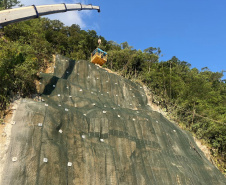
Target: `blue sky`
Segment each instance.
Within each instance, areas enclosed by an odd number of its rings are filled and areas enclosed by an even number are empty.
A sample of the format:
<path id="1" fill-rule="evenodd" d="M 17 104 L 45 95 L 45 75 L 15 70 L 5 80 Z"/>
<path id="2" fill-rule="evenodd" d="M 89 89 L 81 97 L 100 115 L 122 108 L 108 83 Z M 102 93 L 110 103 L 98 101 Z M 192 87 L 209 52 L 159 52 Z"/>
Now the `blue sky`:
<path id="1" fill-rule="evenodd" d="M 141 0 L 137 1 L 133 0 L 69 0 L 62 1 L 56 0 L 49 0 L 47 1 L 39 0 L 38 4 L 64 3 L 72 3 L 81 2 L 87 4 L 99 5 L 101 8 L 101 14 L 94 11 L 85 11 L 55 15 L 49 18 L 58 18 L 67 25 L 78 23 L 84 30 L 92 29 L 96 30 L 98 34 L 103 36 L 108 40 L 112 40 L 118 43 L 127 42 L 136 49 L 144 50 L 149 47 L 160 47 L 163 55 L 160 60 L 167 60 L 174 56 L 189 63 L 200 70 L 204 67 L 208 67 L 213 72 L 226 70 L 226 0 Z M 27 5 L 27 1 L 31 4 L 37 4 L 34 0 L 21 0 Z"/>

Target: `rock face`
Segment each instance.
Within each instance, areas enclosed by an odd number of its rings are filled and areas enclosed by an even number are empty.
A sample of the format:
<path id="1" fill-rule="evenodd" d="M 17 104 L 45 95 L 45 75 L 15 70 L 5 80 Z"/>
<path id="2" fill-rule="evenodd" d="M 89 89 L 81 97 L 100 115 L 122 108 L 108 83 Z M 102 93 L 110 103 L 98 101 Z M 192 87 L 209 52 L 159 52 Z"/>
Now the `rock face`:
<path id="1" fill-rule="evenodd" d="M 41 101 L 37 101 L 26 99 L 22 100 L 14 118 L 15 124 L 12 129 L 11 141 L 7 157 L 7 163 L 4 167 L 4 172 L 2 176 L 2 185 L 45 185 L 102 184 L 117 184 L 122 185 L 126 184 L 137 185 L 147 184 L 160 185 L 224 185 L 226 181 L 222 174 L 208 161 L 196 145 L 190 135 L 166 119 L 160 114 L 151 110 L 147 103 L 147 99 L 143 87 L 85 61 L 76 62 L 57 55 L 55 69 L 53 74 L 41 74 L 42 78 L 40 88 L 42 92 Z"/>

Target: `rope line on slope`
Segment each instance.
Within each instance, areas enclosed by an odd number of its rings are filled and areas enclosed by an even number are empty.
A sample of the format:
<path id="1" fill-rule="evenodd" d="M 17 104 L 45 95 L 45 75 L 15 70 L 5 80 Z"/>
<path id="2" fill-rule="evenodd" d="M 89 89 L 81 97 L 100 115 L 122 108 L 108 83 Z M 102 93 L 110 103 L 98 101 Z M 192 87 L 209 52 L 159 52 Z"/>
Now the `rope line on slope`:
<path id="1" fill-rule="evenodd" d="M 205 116 L 195 113 L 195 116 L 201 117 L 212 121 L 218 123 L 226 125 L 226 123 L 216 120 L 213 119 L 206 116 Z M 175 107 L 179 107 L 178 108 L 183 110 L 191 114 L 192 114 L 194 113 L 190 111 L 185 109 L 185 108 L 179 106 L 175 104 L 171 104 Z M 146 86 L 146 88 L 147 88 L 150 93 L 151 91 L 151 89 Z M 147 96 L 147 95 L 145 92 L 146 96 Z"/>

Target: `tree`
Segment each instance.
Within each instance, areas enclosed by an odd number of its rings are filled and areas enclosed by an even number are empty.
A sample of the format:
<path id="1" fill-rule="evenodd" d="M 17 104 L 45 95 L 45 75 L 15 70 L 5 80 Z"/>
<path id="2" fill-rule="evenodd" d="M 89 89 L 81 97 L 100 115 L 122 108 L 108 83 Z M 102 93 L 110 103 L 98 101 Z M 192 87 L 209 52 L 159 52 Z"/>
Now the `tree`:
<path id="1" fill-rule="evenodd" d="M 153 54 L 155 54 L 159 56 L 161 52 L 160 48 L 158 47 L 159 48 L 152 47 L 148 47 L 150 48 L 144 49 L 145 54 L 146 53 Z"/>
<path id="2" fill-rule="evenodd" d="M 107 41 L 106 46 L 106 51 L 113 50 L 117 50 L 117 51 L 121 50 L 121 48 L 120 44 L 119 44 L 114 41 Z"/>
<path id="3" fill-rule="evenodd" d="M 128 42 L 125 42 L 121 43 L 122 50 L 123 49 L 127 49 L 131 50 L 133 47 L 134 46 L 129 46 Z"/>
<path id="4" fill-rule="evenodd" d="M 20 1 L 16 0 L 0 0 L 0 8 L 3 9 L 9 9 L 17 5 L 21 6 Z"/>
<path id="5" fill-rule="evenodd" d="M 158 62 L 159 56 L 161 52 L 160 48 L 148 47 L 150 48 L 145 49 L 144 52 L 146 61 L 148 64 L 148 71 L 150 74 L 150 70 L 152 63 Z"/>

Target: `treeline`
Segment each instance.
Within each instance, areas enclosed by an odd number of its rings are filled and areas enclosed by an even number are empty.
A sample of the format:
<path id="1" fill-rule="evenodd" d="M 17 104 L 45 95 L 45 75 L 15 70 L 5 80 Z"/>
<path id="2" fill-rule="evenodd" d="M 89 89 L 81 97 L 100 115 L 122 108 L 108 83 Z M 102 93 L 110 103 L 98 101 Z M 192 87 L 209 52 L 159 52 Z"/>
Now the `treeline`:
<path id="1" fill-rule="evenodd" d="M 204 68 L 200 71 L 195 68 L 191 68 L 190 64 L 175 57 L 167 61 L 159 61 L 161 53 L 160 48 L 149 47 L 143 51 L 134 49 L 126 42 L 119 44 L 112 41 L 107 41 L 104 37 L 98 36 L 94 30 L 83 31 L 78 25 L 66 26 L 59 21 L 42 18 L 32 20 L 10 25 L 1 30 L 0 37 L 0 111 L 4 111 L 10 101 L 10 98 L 18 94 L 23 97 L 29 96 L 36 92 L 34 80 L 38 79 L 37 72 L 46 67 L 46 60 L 51 61 L 52 55 L 58 53 L 76 60 L 82 59 L 89 60 L 91 52 L 97 47 L 99 37 L 102 41 L 101 48 L 108 52 L 108 61 L 106 67 L 118 72 L 123 76 L 129 79 L 135 79 L 143 83 L 150 88 L 152 92 L 156 97 L 155 101 L 167 111 L 168 111 L 175 120 L 194 133 L 200 139 L 206 140 L 212 148 L 213 155 L 220 156 L 225 165 L 226 157 L 226 85 L 225 80 L 221 80 L 224 72 L 211 72 L 208 68 Z"/>

